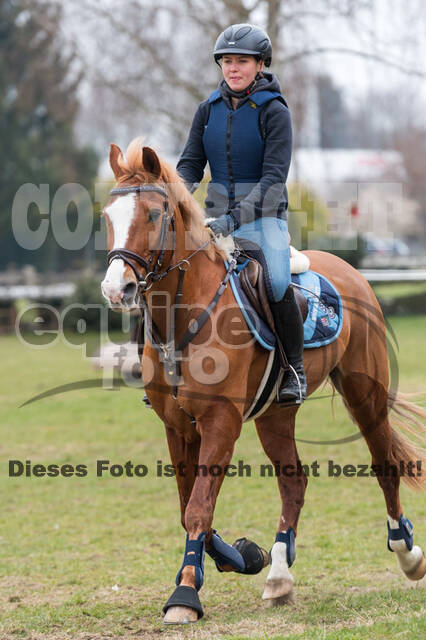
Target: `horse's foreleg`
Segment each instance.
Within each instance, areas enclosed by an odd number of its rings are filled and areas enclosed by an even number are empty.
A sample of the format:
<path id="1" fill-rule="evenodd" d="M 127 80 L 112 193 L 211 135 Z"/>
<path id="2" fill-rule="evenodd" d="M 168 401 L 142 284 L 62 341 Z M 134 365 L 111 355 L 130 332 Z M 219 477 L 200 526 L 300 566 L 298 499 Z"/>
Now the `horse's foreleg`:
<path id="1" fill-rule="evenodd" d="M 271 550 L 271 565 L 262 598 L 268 601 L 270 605 L 289 603 L 293 602 L 293 587 L 294 579 L 289 569 L 295 558 L 295 538 L 298 520 L 304 501 L 304 496 L 307 483 L 307 478 L 301 466 L 294 439 L 294 431 L 296 408 L 289 408 L 267 417 L 261 417 L 256 420 L 256 426 L 263 448 L 279 473 L 277 477 L 282 503 L 282 508 L 275 540 Z"/>
<path id="2" fill-rule="evenodd" d="M 166 433 L 171 460 L 175 470 L 180 502 L 182 526 L 185 528 L 185 511 L 191 495 L 195 479 L 196 469 L 198 462 L 200 446 L 200 439 L 198 433 L 195 434 L 194 439 L 189 440 L 174 429 L 166 425 Z"/>
<path id="3" fill-rule="evenodd" d="M 177 587 L 163 609 L 165 613 L 164 622 L 168 624 L 179 624 L 196 621 L 204 614 L 197 594 L 203 583 L 205 546 L 210 537 L 216 499 L 232 456 L 235 442 L 241 431 L 241 418 L 231 403 L 225 400 L 209 407 L 197 421 L 197 429 L 201 437 L 198 465 L 195 471 L 195 479 L 190 498 L 185 510 L 185 526 L 187 537 L 183 564 L 176 577 Z"/>

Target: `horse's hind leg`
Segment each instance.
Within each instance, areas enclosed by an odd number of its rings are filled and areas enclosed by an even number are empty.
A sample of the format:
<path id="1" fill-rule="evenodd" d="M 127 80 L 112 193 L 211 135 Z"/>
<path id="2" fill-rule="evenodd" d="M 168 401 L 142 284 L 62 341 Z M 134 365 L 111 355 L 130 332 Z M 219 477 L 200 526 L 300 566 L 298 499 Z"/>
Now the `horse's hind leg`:
<path id="1" fill-rule="evenodd" d="M 293 577 L 289 570 L 295 556 L 294 540 L 297 530 L 297 525 L 301 509 L 304 503 L 304 496 L 307 483 L 307 479 L 299 459 L 294 438 L 295 417 L 297 408 L 283 409 L 271 416 L 260 417 L 255 421 L 258 434 L 265 452 L 272 462 L 275 469 L 280 471 L 277 478 L 282 504 L 282 508 L 278 524 L 276 539 L 271 551 L 271 568 L 268 575 L 262 598 L 268 601 L 271 605 L 280 604 L 293 601 Z"/>
<path id="2" fill-rule="evenodd" d="M 399 492 L 399 487 L 401 476 L 401 464 L 403 474 L 409 462 L 414 463 L 416 453 L 412 445 L 391 427 L 388 414 L 388 394 L 387 387 L 380 379 L 377 373 L 371 376 L 366 373 L 344 371 L 343 367 L 332 373 L 331 377 L 338 391 L 342 394 L 346 406 L 359 427 L 366 441 L 372 456 L 372 464 L 385 499 L 388 517 L 388 548 L 396 553 L 401 567 L 407 577 L 413 580 L 420 580 L 426 574 L 426 560 L 420 547 L 413 545 L 413 537 L 410 523 L 403 515 Z"/>

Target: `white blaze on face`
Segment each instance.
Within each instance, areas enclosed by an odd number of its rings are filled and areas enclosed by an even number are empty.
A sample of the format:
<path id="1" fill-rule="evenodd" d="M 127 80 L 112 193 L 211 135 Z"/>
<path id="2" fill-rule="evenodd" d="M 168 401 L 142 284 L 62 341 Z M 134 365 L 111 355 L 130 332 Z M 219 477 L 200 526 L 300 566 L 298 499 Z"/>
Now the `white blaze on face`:
<path id="1" fill-rule="evenodd" d="M 105 210 L 113 227 L 114 239 L 113 249 L 124 248 L 128 240 L 129 230 L 134 217 L 135 211 L 136 193 L 130 193 L 119 197 L 108 207 Z M 102 292 L 105 298 L 113 302 L 120 302 L 123 290 L 127 283 L 124 276 L 126 265 L 122 259 L 114 259 L 109 266 L 104 279 L 101 284 Z"/>

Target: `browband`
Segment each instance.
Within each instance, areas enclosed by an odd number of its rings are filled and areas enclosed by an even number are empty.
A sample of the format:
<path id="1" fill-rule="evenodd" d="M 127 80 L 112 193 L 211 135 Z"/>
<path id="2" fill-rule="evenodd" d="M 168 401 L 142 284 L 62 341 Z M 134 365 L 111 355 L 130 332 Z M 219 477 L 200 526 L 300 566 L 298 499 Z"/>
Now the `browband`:
<path id="1" fill-rule="evenodd" d="M 137 186 L 120 187 L 114 188 L 110 191 L 110 195 L 121 195 L 129 193 L 146 192 L 150 191 L 160 193 L 168 202 L 168 194 L 165 188 L 159 186 L 153 185 L 135 185 Z"/>

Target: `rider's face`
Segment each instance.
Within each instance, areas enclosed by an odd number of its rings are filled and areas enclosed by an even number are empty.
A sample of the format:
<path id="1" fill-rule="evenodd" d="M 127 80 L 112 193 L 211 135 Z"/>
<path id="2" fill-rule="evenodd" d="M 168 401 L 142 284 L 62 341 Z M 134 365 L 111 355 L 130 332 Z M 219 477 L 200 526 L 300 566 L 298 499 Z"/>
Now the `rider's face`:
<path id="1" fill-rule="evenodd" d="M 262 70 L 264 65 L 263 61 L 256 61 L 255 56 L 247 55 L 227 54 L 223 56 L 221 65 L 224 78 L 230 88 L 234 91 L 242 91 L 253 81 L 257 73 Z"/>

